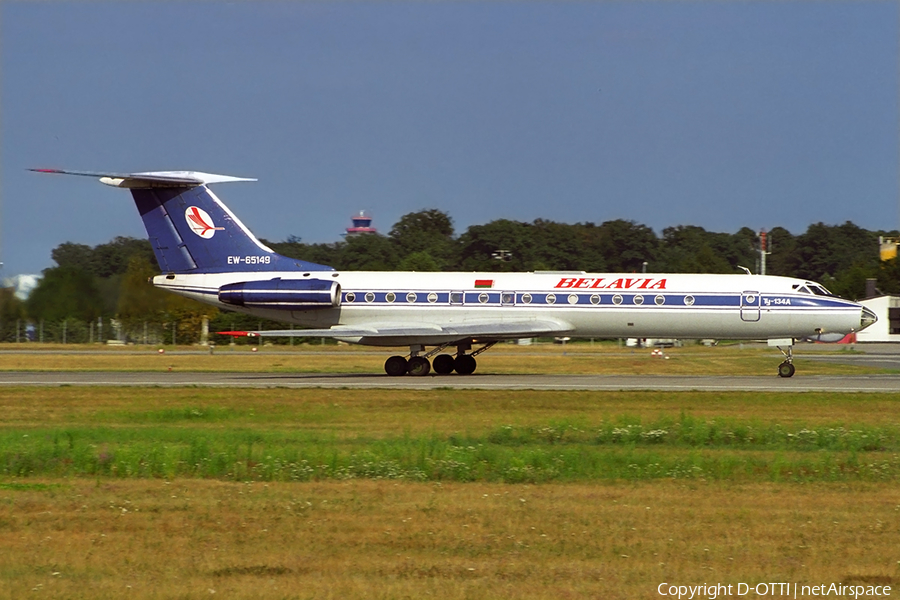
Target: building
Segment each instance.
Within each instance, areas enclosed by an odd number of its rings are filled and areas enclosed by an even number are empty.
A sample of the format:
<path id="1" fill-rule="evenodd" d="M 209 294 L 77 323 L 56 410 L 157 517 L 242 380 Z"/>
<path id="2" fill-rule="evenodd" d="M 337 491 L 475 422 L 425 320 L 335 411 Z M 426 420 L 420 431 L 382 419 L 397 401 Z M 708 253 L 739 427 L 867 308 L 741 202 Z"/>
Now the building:
<path id="1" fill-rule="evenodd" d="M 878 321 L 855 335 L 858 343 L 871 342 L 900 342 L 900 296 L 879 296 L 859 301 L 862 305 L 870 309 L 876 314 Z"/>
<path id="2" fill-rule="evenodd" d="M 377 230 L 371 226 L 372 217 L 366 215 L 364 211 L 360 211 L 358 215 L 351 217 L 352 222 L 352 226 L 346 229 L 346 236 L 358 235 L 372 233 L 377 233 Z"/>
<path id="3" fill-rule="evenodd" d="M 897 258 L 897 253 L 898 245 L 900 245 L 900 240 L 888 238 L 885 238 L 879 235 L 880 254 L 880 258 L 883 262 Z"/>

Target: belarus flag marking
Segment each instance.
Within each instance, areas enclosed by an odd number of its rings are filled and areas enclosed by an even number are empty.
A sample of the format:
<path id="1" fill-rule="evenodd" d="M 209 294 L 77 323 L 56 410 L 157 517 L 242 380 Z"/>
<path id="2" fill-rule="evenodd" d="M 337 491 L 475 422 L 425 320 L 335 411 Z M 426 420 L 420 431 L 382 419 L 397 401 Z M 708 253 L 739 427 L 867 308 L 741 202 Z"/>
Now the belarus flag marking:
<path id="1" fill-rule="evenodd" d="M 476 279 L 474 288 L 492 288 L 493 284 L 493 280 L 486 280 Z"/>

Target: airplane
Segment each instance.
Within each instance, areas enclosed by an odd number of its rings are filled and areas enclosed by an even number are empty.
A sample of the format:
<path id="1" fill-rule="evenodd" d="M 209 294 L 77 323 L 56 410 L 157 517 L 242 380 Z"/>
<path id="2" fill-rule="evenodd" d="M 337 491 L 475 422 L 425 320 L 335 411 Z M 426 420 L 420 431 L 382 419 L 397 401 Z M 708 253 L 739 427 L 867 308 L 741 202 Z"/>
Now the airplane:
<path id="1" fill-rule="evenodd" d="M 409 347 L 409 354 L 389 356 L 383 366 L 387 375 L 471 374 L 477 369 L 476 357 L 500 341 L 531 337 L 650 338 L 765 340 L 785 355 L 777 374 L 782 377 L 794 376 L 792 348 L 795 339 L 857 332 L 878 320 L 874 313 L 860 304 L 834 296 L 820 283 L 787 277 L 739 274 L 589 273 L 581 271 L 539 271 L 523 273 L 473 272 L 350 272 L 279 255 L 257 239 L 209 188 L 211 184 L 256 180 L 191 171 L 163 171 L 118 174 L 31 168 L 36 172 L 97 177 L 103 184 L 131 190 L 162 272 L 152 280 L 154 286 L 225 309 L 301 326 L 307 329 L 219 332 L 225 335 L 259 337 L 326 337 L 350 343 L 386 347 Z"/>

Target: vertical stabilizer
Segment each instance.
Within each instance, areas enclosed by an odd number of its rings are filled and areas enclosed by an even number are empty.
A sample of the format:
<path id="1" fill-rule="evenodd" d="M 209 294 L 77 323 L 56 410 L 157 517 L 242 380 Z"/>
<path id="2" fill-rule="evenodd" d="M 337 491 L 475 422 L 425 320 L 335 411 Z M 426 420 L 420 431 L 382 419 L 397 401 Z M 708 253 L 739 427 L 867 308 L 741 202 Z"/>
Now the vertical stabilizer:
<path id="1" fill-rule="evenodd" d="M 165 273 L 217 273 L 222 272 L 311 271 L 334 270 L 330 267 L 280 256 L 258 240 L 206 185 L 212 183 L 254 180 L 197 172 L 175 171 L 122 174 L 35 169 L 34 171 L 99 177 L 101 182 L 111 186 L 130 189 L 146 229 L 161 270 Z"/>

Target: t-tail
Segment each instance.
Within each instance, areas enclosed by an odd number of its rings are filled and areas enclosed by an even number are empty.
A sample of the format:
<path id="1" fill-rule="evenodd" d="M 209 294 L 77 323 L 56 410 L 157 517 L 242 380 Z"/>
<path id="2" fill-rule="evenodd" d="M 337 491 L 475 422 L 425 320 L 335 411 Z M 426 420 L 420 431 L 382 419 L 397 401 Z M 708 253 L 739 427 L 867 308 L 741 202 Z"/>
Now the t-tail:
<path id="1" fill-rule="evenodd" d="M 130 189 L 162 272 L 184 274 L 234 272 L 285 271 L 331 271 L 331 267 L 289 258 L 278 254 L 257 239 L 208 187 L 208 184 L 256 180 L 200 172 L 168 171 L 124 174 L 57 170 L 53 169 L 31 169 L 38 172 L 98 177 L 103 184 Z"/>

